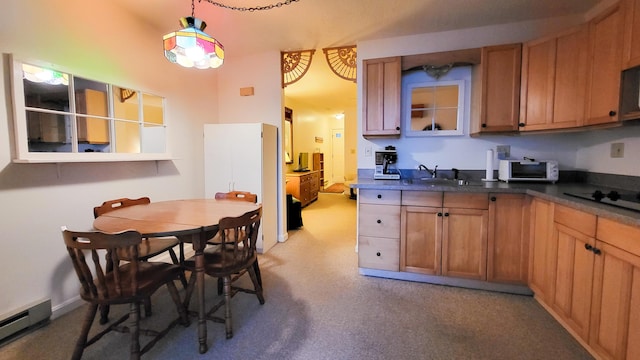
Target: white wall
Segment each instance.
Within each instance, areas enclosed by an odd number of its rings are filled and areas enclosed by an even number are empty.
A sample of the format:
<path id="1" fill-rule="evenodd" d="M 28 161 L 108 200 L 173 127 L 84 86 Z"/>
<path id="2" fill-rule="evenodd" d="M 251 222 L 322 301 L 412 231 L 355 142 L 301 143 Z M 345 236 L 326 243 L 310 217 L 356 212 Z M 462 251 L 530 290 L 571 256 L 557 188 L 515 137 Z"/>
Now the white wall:
<path id="1" fill-rule="evenodd" d="M 218 98 L 217 117 L 221 123 L 264 123 L 273 125 L 278 127 L 278 196 L 278 220 L 277 235 L 278 241 L 285 241 L 287 237 L 286 228 L 284 222 L 284 207 L 286 206 L 285 197 L 284 169 L 282 132 L 284 117 L 284 100 L 280 74 L 280 51 L 272 51 L 239 58 L 227 58 L 223 66 L 225 71 L 220 73 L 218 88 Z M 240 88 L 253 87 L 254 95 L 250 96 L 240 96 Z M 205 120 L 206 123 L 217 122 L 213 116 L 213 121 Z"/>
<path id="2" fill-rule="evenodd" d="M 415 168 L 422 163 L 431 168 L 436 165 L 443 169 L 454 167 L 462 169 L 484 169 L 487 149 L 495 149 L 496 145 L 510 145 L 512 158 L 521 158 L 525 156 L 542 159 L 555 159 L 559 161 L 561 170 L 578 169 L 596 172 L 640 176 L 640 167 L 631 155 L 636 153 L 640 147 L 639 130 L 633 127 L 613 130 L 594 130 L 585 133 L 508 135 L 486 135 L 472 138 L 468 135 L 460 137 L 416 138 L 365 139 L 360 135 L 358 139 L 358 169 L 374 169 L 374 157 L 367 155 L 388 145 L 395 145 L 399 153 L 398 168 Z M 358 42 L 358 71 L 362 74 L 362 60 L 374 58 L 446 51 L 500 44 L 521 42 L 540 37 L 583 22 L 591 13 L 584 16 L 576 16 L 452 31 Z M 608 158 L 610 142 L 625 142 L 625 157 L 621 159 L 612 159 Z M 362 82 L 358 81 L 358 134 L 362 134 Z M 465 123 L 468 130 L 468 118 Z"/>
<path id="3" fill-rule="evenodd" d="M 150 92 L 166 98 L 166 120 L 169 125 L 168 144 L 176 159 L 172 161 L 107 163 L 15 164 L 11 163 L 12 125 L 8 81 L 4 62 L 2 77 L 4 86 L 0 90 L 0 174 L 1 233 L 0 241 L 0 289 L 0 315 L 42 298 L 51 298 L 55 317 L 69 308 L 63 308 L 78 299 L 78 281 L 71 267 L 60 233 L 61 224 L 76 229 L 90 229 L 93 220 L 92 208 L 109 198 L 149 196 L 153 201 L 202 197 L 204 193 L 203 178 L 202 123 L 217 122 L 217 75 L 224 69 L 204 71 L 182 68 L 167 61 L 162 54 L 162 35 L 122 12 L 108 1 L 11 0 L 3 3 L 3 9 L 0 13 L 0 51 L 25 59 L 36 59 L 65 67 L 84 77 Z"/>

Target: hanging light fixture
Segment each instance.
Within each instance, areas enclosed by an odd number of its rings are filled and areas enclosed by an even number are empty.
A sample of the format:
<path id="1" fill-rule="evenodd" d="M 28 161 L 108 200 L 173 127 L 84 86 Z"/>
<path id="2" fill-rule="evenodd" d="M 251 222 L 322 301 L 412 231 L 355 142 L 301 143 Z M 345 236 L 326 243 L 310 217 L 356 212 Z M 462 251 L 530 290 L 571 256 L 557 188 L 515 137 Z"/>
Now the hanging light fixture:
<path id="1" fill-rule="evenodd" d="M 195 67 L 199 69 L 217 68 L 223 64 L 224 60 L 224 48 L 220 42 L 202 31 L 207 27 L 204 21 L 194 16 L 194 0 L 192 0 L 192 13 L 190 17 L 184 17 L 180 19 L 180 23 L 183 29 L 164 35 L 163 39 L 165 56 L 170 62 L 179 64 L 184 67 Z"/>

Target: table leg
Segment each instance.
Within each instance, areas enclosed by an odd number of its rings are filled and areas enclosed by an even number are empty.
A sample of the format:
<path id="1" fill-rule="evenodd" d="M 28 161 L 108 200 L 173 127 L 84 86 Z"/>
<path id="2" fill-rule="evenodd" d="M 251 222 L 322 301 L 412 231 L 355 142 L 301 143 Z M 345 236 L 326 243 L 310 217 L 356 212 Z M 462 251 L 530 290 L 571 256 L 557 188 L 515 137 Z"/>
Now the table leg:
<path id="1" fill-rule="evenodd" d="M 208 348 L 206 341 L 207 339 L 207 332 L 205 308 L 205 301 L 204 284 L 205 280 L 204 273 L 204 259 L 203 250 L 206 244 L 206 240 L 205 232 L 203 231 L 194 236 L 193 246 L 195 251 L 195 261 L 196 281 L 197 291 L 198 313 L 198 326 L 199 352 L 202 354 L 207 352 Z"/>

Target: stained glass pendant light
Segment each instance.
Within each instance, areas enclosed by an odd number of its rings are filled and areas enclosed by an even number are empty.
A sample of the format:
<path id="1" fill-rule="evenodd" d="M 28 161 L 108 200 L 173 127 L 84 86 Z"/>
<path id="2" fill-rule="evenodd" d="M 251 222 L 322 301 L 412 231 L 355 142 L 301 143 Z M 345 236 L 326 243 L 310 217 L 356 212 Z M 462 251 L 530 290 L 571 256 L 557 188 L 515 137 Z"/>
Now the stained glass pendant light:
<path id="1" fill-rule="evenodd" d="M 165 56 L 170 62 L 179 64 L 184 67 L 194 67 L 200 69 L 217 68 L 223 64 L 224 58 L 224 48 L 221 43 L 214 38 L 202 31 L 206 28 L 206 23 L 200 19 L 194 17 L 194 0 L 192 0 L 192 16 L 180 18 L 180 23 L 183 29 L 164 35 L 163 39 Z"/>

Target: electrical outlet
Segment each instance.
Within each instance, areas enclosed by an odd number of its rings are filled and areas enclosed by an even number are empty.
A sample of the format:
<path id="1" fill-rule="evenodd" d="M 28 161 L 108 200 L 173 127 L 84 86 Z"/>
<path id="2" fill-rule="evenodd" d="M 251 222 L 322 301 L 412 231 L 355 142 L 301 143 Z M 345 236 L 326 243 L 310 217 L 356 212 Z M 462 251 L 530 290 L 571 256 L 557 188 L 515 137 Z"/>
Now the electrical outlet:
<path id="1" fill-rule="evenodd" d="M 498 160 L 499 159 L 508 159 L 510 156 L 510 145 L 497 145 L 496 150 Z"/>
<path id="2" fill-rule="evenodd" d="M 365 157 L 371 157 L 372 155 L 372 147 L 368 146 L 366 147 L 365 148 Z"/>
<path id="3" fill-rule="evenodd" d="M 624 156 L 624 143 L 612 143 L 611 146 L 610 153 L 610 157 L 613 158 L 623 158 Z"/>

